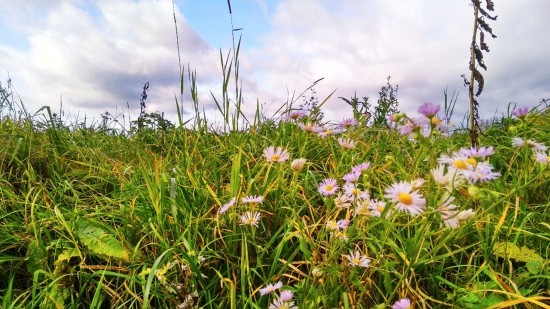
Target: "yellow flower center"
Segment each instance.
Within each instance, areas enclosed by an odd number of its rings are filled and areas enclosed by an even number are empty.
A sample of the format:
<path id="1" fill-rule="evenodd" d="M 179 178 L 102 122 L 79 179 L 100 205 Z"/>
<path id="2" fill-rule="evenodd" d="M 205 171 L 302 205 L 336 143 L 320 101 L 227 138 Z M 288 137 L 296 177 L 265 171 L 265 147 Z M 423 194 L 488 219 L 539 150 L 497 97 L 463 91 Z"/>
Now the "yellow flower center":
<path id="1" fill-rule="evenodd" d="M 398 200 L 402 203 L 408 205 L 412 204 L 412 198 L 410 194 L 406 193 L 403 192 L 398 195 Z"/>
<path id="2" fill-rule="evenodd" d="M 474 166 L 478 165 L 477 164 L 477 160 L 475 158 L 471 157 L 467 159 L 466 162 L 471 165 Z"/>
<path id="3" fill-rule="evenodd" d="M 453 163 L 454 166 L 459 169 L 467 169 L 467 165 L 466 162 L 465 162 L 461 160 L 455 160 Z"/>
<path id="4" fill-rule="evenodd" d="M 383 212 L 385 208 L 386 207 L 382 205 L 378 205 L 377 208 L 377 209 L 379 212 Z"/>
<path id="5" fill-rule="evenodd" d="M 333 186 L 331 185 L 326 185 L 325 187 L 325 191 L 329 191 L 333 190 Z"/>
<path id="6" fill-rule="evenodd" d="M 276 154 L 274 154 L 274 156 L 273 154 L 271 158 L 272 160 L 273 161 L 278 161 L 280 160 L 280 156 Z"/>
<path id="7" fill-rule="evenodd" d="M 361 263 L 361 260 L 357 258 L 353 258 L 352 263 L 357 265 Z"/>
<path id="8" fill-rule="evenodd" d="M 352 194 L 355 195 L 360 195 L 362 193 L 360 189 L 356 188 L 352 189 Z"/>
<path id="9" fill-rule="evenodd" d="M 431 122 L 436 125 L 440 125 L 442 122 L 441 120 L 435 117 L 431 119 Z"/>
<path id="10" fill-rule="evenodd" d="M 253 217 L 249 217 L 251 218 L 248 218 L 245 220 L 246 224 L 251 225 L 255 222 L 255 219 Z"/>

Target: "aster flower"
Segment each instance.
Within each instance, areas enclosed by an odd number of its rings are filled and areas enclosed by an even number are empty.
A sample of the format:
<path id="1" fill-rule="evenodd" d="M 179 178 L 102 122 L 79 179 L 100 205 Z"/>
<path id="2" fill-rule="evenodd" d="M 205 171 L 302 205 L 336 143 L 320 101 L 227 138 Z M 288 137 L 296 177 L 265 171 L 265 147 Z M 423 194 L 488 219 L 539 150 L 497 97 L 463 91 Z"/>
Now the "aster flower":
<path id="1" fill-rule="evenodd" d="M 368 200 L 364 200 L 357 203 L 354 212 L 354 216 L 361 215 L 369 215 L 370 213 L 369 207 L 370 201 Z"/>
<path id="2" fill-rule="evenodd" d="M 353 266 L 357 266 L 367 268 L 371 265 L 370 264 L 371 260 L 365 255 L 363 255 L 358 251 L 354 251 L 356 252 L 350 252 L 350 254 L 344 256 L 350 263 Z"/>
<path id="3" fill-rule="evenodd" d="M 266 148 L 263 152 L 263 156 L 265 157 L 267 162 L 283 162 L 289 159 L 290 157 L 288 150 L 281 147 L 276 148 L 272 146 Z"/>
<path id="4" fill-rule="evenodd" d="M 287 290 L 284 290 L 280 292 L 279 299 L 284 302 L 288 302 L 291 301 L 294 295 L 295 294 L 291 291 Z"/>
<path id="5" fill-rule="evenodd" d="M 337 134 L 335 133 L 340 133 L 340 132 L 334 129 L 326 128 L 325 127 L 322 131 L 318 132 L 317 133 L 317 134 L 319 137 L 324 138 L 330 135 Z"/>
<path id="6" fill-rule="evenodd" d="M 296 171 L 296 172 L 301 170 L 304 166 L 307 161 L 305 158 L 300 158 L 292 161 L 291 166 L 292 170 Z"/>
<path id="7" fill-rule="evenodd" d="M 492 155 L 494 152 L 493 147 L 482 147 L 478 148 L 473 147 L 469 148 L 463 148 L 459 150 L 459 154 L 460 154 L 467 157 L 479 158 L 483 159 L 487 157 Z"/>
<path id="8" fill-rule="evenodd" d="M 264 295 L 275 292 L 275 291 L 279 289 L 284 285 L 280 281 L 274 284 L 269 284 L 265 286 L 266 287 L 260 289 L 260 295 Z"/>
<path id="9" fill-rule="evenodd" d="M 247 196 L 241 199 L 243 203 L 255 204 L 259 204 L 263 203 L 264 199 L 263 196 L 257 196 L 249 195 L 251 196 Z"/>
<path id="10" fill-rule="evenodd" d="M 283 300 L 279 298 L 280 299 L 274 299 L 270 305 L 269 305 L 268 309 L 298 309 L 297 305 L 296 307 L 293 301 L 283 301 Z"/>
<path id="11" fill-rule="evenodd" d="M 461 173 L 468 181 L 471 184 L 479 182 L 484 182 L 496 179 L 500 176 L 500 173 L 492 171 L 492 165 L 487 162 L 481 162 L 477 164 L 476 169 L 468 170 L 462 170 Z"/>
<path id="12" fill-rule="evenodd" d="M 339 188 L 339 187 L 336 180 L 331 178 L 327 178 L 322 181 L 319 185 L 318 190 L 321 195 L 326 196 L 330 196 L 336 193 Z"/>
<path id="13" fill-rule="evenodd" d="M 513 137 L 515 138 L 512 138 L 512 143 L 511 141 L 512 146 L 519 147 L 523 147 L 521 146 L 525 145 L 525 141 L 521 138 L 517 137 Z"/>
<path id="14" fill-rule="evenodd" d="M 295 110 L 289 112 L 284 116 L 284 120 L 288 121 L 293 120 L 297 120 L 304 117 L 308 116 L 310 114 L 306 111 L 302 110 Z"/>
<path id="15" fill-rule="evenodd" d="M 385 197 L 389 198 L 392 202 L 396 203 L 395 207 L 400 211 L 405 212 L 409 212 L 410 216 L 415 216 L 420 214 L 424 212 L 425 208 L 426 201 L 418 191 L 413 189 L 413 187 L 410 183 L 402 181 L 394 184 L 389 188 L 385 190 L 386 194 Z"/>
<path id="16" fill-rule="evenodd" d="M 458 227 L 459 223 L 459 220 L 457 215 L 458 213 L 456 210 L 457 206 L 451 203 L 454 201 L 454 197 L 450 196 L 445 196 L 444 199 L 443 203 L 438 207 L 438 209 L 446 227 L 454 228 Z"/>
<path id="17" fill-rule="evenodd" d="M 352 167 L 352 172 L 357 172 L 361 173 L 366 170 L 370 167 L 370 162 L 364 162 L 362 163 L 361 163 Z"/>
<path id="18" fill-rule="evenodd" d="M 342 179 L 346 182 L 350 182 L 352 183 L 358 181 L 359 177 L 361 176 L 361 172 L 357 171 L 353 171 L 343 176 Z"/>
<path id="19" fill-rule="evenodd" d="M 332 231 L 336 231 L 340 229 L 339 228 L 338 223 L 334 220 L 329 220 L 328 222 L 327 220 L 326 227 L 327 229 Z"/>
<path id="20" fill-rule="evenodd" d="M 520 119 L 526 118 L 524 117 L 527 116 L 529 112 L 529 108 L 527 107 L 519 107 L 521 108 L 517 108 L 512 111 L 512 115 Z"/>
<path id="21" fill-rule="evenodd" d="M 348 129 L 356 125 L 357 123 L 357 121 L 353 118 L 349 118 L 345 119 L 337 125 L 341 128 Z"/>
<path id="22" fill-rule="evenodd" d="M 531 139 L 530 138 L 527 142 L 527 144 L 531 147 L 533 151 L 537 151 L 542 152 L 546 151 L 548 147 L 542 143 L 539 143 Z"/>
<path id="23" fill-rule="evenodd" d="M 258 224 L 261 217 L 261 214 L 258 212 L 247 212 L 240 216 L 241 223 L 239 224 L 244 225 L 249 225 L 253 226 L 258 227 Z"/>
<path id="24" fill-rule="evenodd" d="M 431 119 L 432 118 L 439 112 L 440 108 L 440 106 L 432 103 L 424 103 L 418 108 L 418 112 L 423 115 Z"/>
<path id="25" fill-rule="evenodd" d="M 341 240 L 345 242 L 347 242 L 349 240 L 347 235 L 346 230 L 337 230 L 329 234 L 331 235 L 331 236 Z"/>
<path id="26" fill-rule="evenodd" d="M 369 211 L 370 209 L 370 214 L 374 217 L 380 217 L 384 211 L 386 206 L 386 203 L 380 200 L 376 199 L 374 200 L 370 200 L 368 206 Z M 391 211 L 386 212 L 386 218 L 387 216 L 388 218 L 391 213 Z"/>
<path id="27" fill-rule="evenodd" d="M 453 169 L 449 169 L 446 173 L 446 166 L 439 164 L 436 168 L 432 170 L 432 175 L 436 183 L 442 186 L 449 191 L 450 191 L 464 183 L 464 177 Z"/>
<path id="28" fill-rule="evenodd" d="M 543 152 L 535 152 L 534 156 L 536 161 L 542 164 L 549 163 L 550 161 L 550 156 L 549 156 Z"/>
<path id="29" fill-rule="evenodd" d="M 299 123 L 298 126 L 303 130 L 307 132 L 316 133 L 323 131 L 323 128 L 317 125 L 311 123 L 307 123 L 303 124 L 304 123 Z"/>
<path id="30" fill-rule="evenodd" d="M 337 221 L 337 225 L 339 229 L 339 230 L 343 230 L 348 228 L 350 223 L 350 220 L 344 219 L 342 219 Z"/>
<path id="31" fill-rule="evenodd" d="M 231 207 L 236 203 L 236 197 L 233 197 L 230 201 L 222 206 L 218 211 L 219 214 L 223 214 L 224 213 Z"/>
<path id="32" fill-rule="evenodd" d="M 337 140 L 340 146 L 345 149 L 354 149 L 356 144 L 354 143 L 356 142 L 348 138 L 343 138 L 341 137 L 337 139 Z"/>
<path id="33" fill-rule="evenodd" d="M 393 304 L 392 309 L 411 309 L 412 307 L 412 305 L 410 299 L 406 298 L 405 298 L 397 301 Z"/>
<path id="34" fill-rule="evenodd" d="M 339 194 L 334 200 L 335 205 L 339 208 L 347 208 L 351 206 L 351 203 L 349 203 L 350 200 L 348 196 Z"/>
<path id="35" fill-rule="evenodd" d="M 475 158 L 465 156 L 457 152 L 452 155 L 454 156 L 443 155 L 438 159 L 438 163 L 447 164 L 450 169 L 455 171 L 470 170 L 476 166 L 477 162 Z"/>
<path id="36" fill-rule="evenodd" d="M 346 196 L 353 200 L 365 200 L 369 199 L 369 195 L 368 192 L 363 191 L 359 188 L 358 188 L 356 184 L 348 182 L 348 183 L 344 184 L 342 188 Z"/>

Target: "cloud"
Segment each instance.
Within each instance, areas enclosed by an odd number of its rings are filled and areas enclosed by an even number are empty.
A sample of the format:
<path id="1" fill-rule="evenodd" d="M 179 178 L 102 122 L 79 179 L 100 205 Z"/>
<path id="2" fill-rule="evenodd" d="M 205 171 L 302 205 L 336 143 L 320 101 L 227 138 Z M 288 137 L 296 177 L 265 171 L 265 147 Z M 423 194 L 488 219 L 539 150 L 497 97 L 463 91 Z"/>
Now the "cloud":
<path id="1" fill-rule="evenodd" d="M 51 6 L 32 5 L 9 8 L 9 16 L 18 16 L 10 21 L 10 26 L 16 29 L 23 29 L 29 44 L 29 49 L 23 52 L 0 45 L 0 65 L 9 71 L 16 86 L 25 89 L 21 92 L 27 107 L 34 111 L 44 104 L 56 106 L 61 96 L 65 107 L 95 115 L 118 106 L 125 106 L 129 100 L 132 107 L 139 109 L 139 99 L 144 82 L 151 82 L 148 111 L 174 111 L 174 95 L 179 89 L 179 69 L 171 1 L 121 1 L 98 1 L 94 7 L 84 7 L 83 2 L 57 1 Z M 219 80 L 217 57 L 217 52 L 208 46 L 198 33 L 189 27 L 181 14 L 177 13 L 180 48 L 183 65 L 190 63 L 201 68 L 200 83 L 211 84 Z M 191 105 L 187 98 L 187 107 Z"/>
<path id="2" fill-rule="evenodd" d="M 330 115 L 337 117 L 341 114 L 342 104 L 336 97 L 350 97 L 357 91 L 358 97 L 371 96 L 371 103 L 376 101 L 380 87 L 385 84 L 386 76 L 391 75 L 393 84 L 399 84 L 400 108 L 405 111 L 415 110 L 418 105 L 427 101 L 442 103 L 444 89 L 461 92 L 455 112 L 463 115 L 468 109 L 467 89 L 463 85 L 461 74 L 468 74 L 469 49 L 473 18 L 472 9 L 467 3 L 456 1 L 393 1 L 343 2 L 303 0 L 283 0 L 271 18 L 271 32 L 263 38 L 264 46 L 254 53 L 256 69 L 264 72 L 266 81 L 269 87 L 264 96 L 281 98 L 281 90 L 287 86 L 292 90 L 300 91 L 319 78 L 325 77 L 324 81 L 316 87 L 321 98 L 337 88 L 337 92 L 326 106 Z M 492 50 L 486 54 L 487 72 L 483 72 L 486 78 L 485 90 L 480 98 L 482 117 L 491 117 L 497 107 L 501 109 L 510 100 L 517 100 L 521 104 L 533 105 L 543 97 L 548 97 L 549 93 L 540 87 L 550 80 L 550 73 L 542 68 L 550 66 L 547 55 L 550 44 L 548 37 L 541 34 L 550 26 L 542 7 L 550 8 L 549 3 L 541 0 L 529 0 L 527 5 L 505 0 L 496 4 L 496 13 L 507 17 L 494 22 L 490 22 L 499 38 L 486 40 Z M 536 33 L 537 41 L 531 36 Z"/>

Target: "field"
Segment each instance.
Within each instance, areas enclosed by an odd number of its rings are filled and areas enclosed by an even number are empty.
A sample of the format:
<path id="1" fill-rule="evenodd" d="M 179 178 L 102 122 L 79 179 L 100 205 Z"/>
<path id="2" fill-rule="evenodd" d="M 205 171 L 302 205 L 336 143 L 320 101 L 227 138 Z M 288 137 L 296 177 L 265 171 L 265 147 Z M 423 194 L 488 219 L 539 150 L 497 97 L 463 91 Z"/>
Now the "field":
<path id="1" fill-rule="evenodd" d="M 518 108 L 484 130 L 478 147 L 470 147 L 467 130 L 449 127 L 437 104 L 418 105 L 421 117 L 415 118 L 401 113 L 380 115 L 385 120 L 374 125 L 369 114 L 356 112 L 354 118 L 335 123 L 323 122 L 320 109 L 284 110 L 279 118 L 258 120 L 241 130 L 214 131 L 198 117 L 193 126 L 173 126 L 147 114 L 140 118 L 145 121 L 130 133 L 99 126 L 92 128 L 69 128 L 44 108 L 45 120 L 4 116 L 0 122 L 0 169 L 0 308 L 296 308 L 446 308 L 550 308 L 550 172 L 547 145 L 550 141 L 550 108 L 529 111 Z"/>

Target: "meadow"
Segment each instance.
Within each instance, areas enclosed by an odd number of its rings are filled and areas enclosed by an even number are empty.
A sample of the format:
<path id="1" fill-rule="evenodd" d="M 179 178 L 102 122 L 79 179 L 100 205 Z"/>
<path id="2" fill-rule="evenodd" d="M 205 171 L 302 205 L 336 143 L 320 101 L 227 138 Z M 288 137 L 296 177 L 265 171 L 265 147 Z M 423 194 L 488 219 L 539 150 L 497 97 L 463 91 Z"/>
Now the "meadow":
<path id="1" fill-rule="evenodd" d="M 321 105 L 299 109 L 287 105 L 275 119 L 260 118 L 245 128 L 223 132 L 209 129 L 206 119 L 196 118 L 193 126 L 158 124 L 163 119 L 142 113 L 142 123 L 130 133 L 103 127 L 68 127 L 45 107 L 40 118 L 17 117 L 4 113 L 0 125 L 1 148 L 0 153 L 0 304 L 2 308 L 507 308 L 549 308 L 550 270 L 550 171 L 547 145 L 550 141 L 550 110 L 546 105 L 532 110 L 517 108 L 485 128 L 477 147 L 470 147 L 467 130 L 450 127 L 438 104 L 419 104 L 419 116 L 396 113 L 368 113 L 354 108 L 354 117 L 337 122 L 323 122 Z M 384 120 L 375 125 L 371 115 Z"/>

